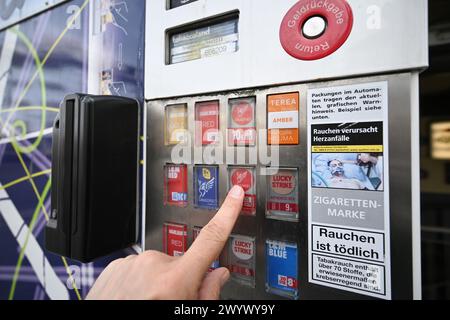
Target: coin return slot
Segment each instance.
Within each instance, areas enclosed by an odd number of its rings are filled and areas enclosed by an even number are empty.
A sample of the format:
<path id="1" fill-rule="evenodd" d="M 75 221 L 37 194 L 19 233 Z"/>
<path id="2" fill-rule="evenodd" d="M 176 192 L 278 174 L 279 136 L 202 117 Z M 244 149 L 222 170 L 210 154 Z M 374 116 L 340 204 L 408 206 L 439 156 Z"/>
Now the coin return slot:
<path id="1" fill-rule="evenodd" d="M 325 32 L 327 28 L 327 22 L 325 18 L 321 16 L 312 16 L 306 20 L 302 27 L 302 32 L 305 37 L 309 39 L 316 39 L 323 35 Z"/>

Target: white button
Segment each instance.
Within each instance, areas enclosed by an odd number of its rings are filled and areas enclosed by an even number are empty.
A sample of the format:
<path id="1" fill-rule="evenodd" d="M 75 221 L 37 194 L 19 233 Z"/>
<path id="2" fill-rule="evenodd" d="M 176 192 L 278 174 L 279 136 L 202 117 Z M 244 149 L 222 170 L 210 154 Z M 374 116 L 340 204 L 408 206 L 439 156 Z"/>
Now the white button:
<path id="1" fill-rule="evenodd" d="M 303 33 L 304 36 L 311 39 L 317 38 L 322 35 L 325 31 L 326 27 L 326 22 L 324 18 L 319 16 L 313 16 L 308 19 L 304 24 L 302 29 Z"/>

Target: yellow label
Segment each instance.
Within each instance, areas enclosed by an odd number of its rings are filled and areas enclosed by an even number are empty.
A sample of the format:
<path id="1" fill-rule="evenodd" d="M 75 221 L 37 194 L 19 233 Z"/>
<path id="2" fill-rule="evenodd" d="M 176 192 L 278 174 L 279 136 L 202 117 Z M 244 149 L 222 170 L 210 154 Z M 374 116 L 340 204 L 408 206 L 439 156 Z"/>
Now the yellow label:
<path id="1" fill-rule="evenodd" d="M 203 168 L 202 171 L 203 177 L 208 180 L 212 179 L 211 178 L 211 174 L 209 169 L 205 168 Z"/>
<path id="2" fill-rule="evenodd" d="M 350 152 L 354 152 L 375 153 L 379 153 L 383 152 L 383 146 L 381 145 L 347 145 L 349 146 L 343 145 L 339 145 L 337 146 L 313 146 L 312 148 L 312 152 L 317 153 Z"/>

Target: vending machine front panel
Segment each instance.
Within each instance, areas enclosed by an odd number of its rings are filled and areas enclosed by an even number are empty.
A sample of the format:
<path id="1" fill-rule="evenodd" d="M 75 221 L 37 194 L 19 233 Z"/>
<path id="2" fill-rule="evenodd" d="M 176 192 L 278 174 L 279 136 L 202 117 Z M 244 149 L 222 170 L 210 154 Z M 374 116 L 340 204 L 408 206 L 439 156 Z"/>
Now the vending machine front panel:
<path id="1" fill-rule="evenodd" d="M 301 84 L 152 101 L 148 102 L 148 133 L 152 140 L 147 149 L 147 179 L 155 182 L 147 186 L 147 249 L 162 250 L 161 227 L 167 221 L 186 224 L 189 236 L 199 227 L 204 227 L 216 212 L 210 208 L 197 205 L 198 193 L 205 190 L 201 185 L 205 179 L 196 180 L 205 168 L 210 169 L 207 178 L 217 177 L 218 205 L 222 203 L 231 185 L 238 184 L 243 186 L 249 199 L 221 256 L 220 266 L 232 267 L 236 272 L 223 291 L 223 299 L 356 299 L 377 298 L 384 299 L 413 297 L 413 280 L 417 271 L 413 265 L 413 243 L 404 240 L 411 239 L 414 222 L 411 194 L 407 192 L 411 179 L 411 122 L 402 120 L 413 118 L 415 104 L 417 73 L 398 74 Z M 255 96 L 257 142 L 255 146 L 229 146 L 223 138 L 219 144 L 199 147 L 194 143 L 195 131 L 196 105 L 203 101 L 218 101 L 220 113 L 219 137 L 228 137 L 229 101 Z M 269 98 L 288 93 L 299 95 L 299 145 L 269 145 L 267 140 L 268 118 L 270 111 Z M 163 120 L 166 105 L 187 104 L 189 145 L 164 146 L 164 134 L 157 125 Z M 163 205 L 163 168 L 168 163 L 180 163 L 187 168 L 187 206 L 183 208 Z M 289 275 L 291 285 L 284 290 L 272 284 L 274 262 L 267 254 L 267 244 L 273 241 L 287 243 L 296 248 L 295 264 L 287 267 L 290 273 L 297 268 L 298 278 Z M 243 250 L 247 242 L 252 243 L 242 261 L 233 256 L 233 242 L 236 238 L 251 239 L 235 250 Z M 255 261 L 254 268 L 239 265 L 250 256 Z M 403 200 L 391 195 L 402 194 Z M 288 258 L 288 263 L 293 264 L 293 258 Z"/>

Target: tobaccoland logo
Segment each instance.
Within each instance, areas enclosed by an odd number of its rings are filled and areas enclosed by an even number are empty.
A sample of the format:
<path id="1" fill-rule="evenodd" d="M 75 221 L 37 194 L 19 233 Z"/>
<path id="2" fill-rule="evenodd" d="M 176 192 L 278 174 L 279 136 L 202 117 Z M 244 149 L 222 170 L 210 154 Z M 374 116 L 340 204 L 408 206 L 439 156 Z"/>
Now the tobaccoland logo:
<path id="1" fill-rule="evenodd" d="M 196 30 L 192 32 L 187 32 L 173 37 L 173 43 L 176 44 L 183 41 L 193 40 L 197 38 L 204 37 L 209 35 L 211 31 L 209 27 L 203 30 Z"/>

